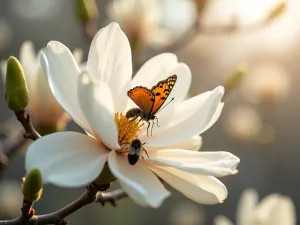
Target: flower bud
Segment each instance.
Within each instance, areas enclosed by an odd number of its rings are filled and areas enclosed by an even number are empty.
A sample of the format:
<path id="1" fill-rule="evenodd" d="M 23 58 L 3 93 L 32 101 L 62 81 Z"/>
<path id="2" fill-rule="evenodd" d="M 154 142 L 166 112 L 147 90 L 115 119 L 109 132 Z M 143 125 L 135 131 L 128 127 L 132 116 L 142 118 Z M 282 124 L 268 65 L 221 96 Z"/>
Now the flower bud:
<path id="1" fill-rule="evenodd" d="M 23 193 L 24 199 L 28 202 L 32 203 L 39 200 L 41 196 L 43 188 L 42 181 L 42 177 L 41 172 L 37 169 L 33 169 L 28 173 L 23 181 Z"/>
<path id="2" fill-rule="evenodd" d="M 284 1 L 283 1 L 279 3 L 272 8 L 267 15 L 265 22 L 266 20 L 266 22 L 270 22 L 279 17 L 285 10 L 287 6 L 287 3 Z"/>
<path id="3" fill-rule="evenodd" d="M 99 15 L 97 6 L 95 0 L 76 0 L 76 14 L 79 19 L 80 20 L 85 23 L 87 23 L 91 21 L 92 20 L 97 19 Z"/>
<path id="4" fill-rule="evenodd" d="M 204 9 L 205 9 L 208 4 L 209 0 L 195 0 L 197 8 L 198 13 L 202 13 Z"/>
<path id="5" fill-rule="evenodd" d="M 99 186 L 100 186 L 112 183 L 112 182 L 116 181 L 116 179 L 112 173 L 111 172 L 108 166 L 107 162 L 106 162 L 101 173 L 95 180 L 93 183 L 94 183 Z"/>
<path id="6" fill-rule="evenodd" d="M 233 72 L 226 80 L 224 84 L 225 89 L 226 91 L 230 91 L 238 87 L 240 84 L 242 80 L 242 79 L 246 73 L 247 69 L 246 65 L 239 65 Z"/>
<path id="7" fill-rule="evenodd" d="M 17 59 L 12 56 L 8 58 L 7 65 L 6 73 L 5 88 L 5 99 L 10 109 L 14 111 L 19 111 L 23 109 L 27 106 L 29 102 L 29 98 L 27 84 L 25 78 L 23 69 L 21 65 Z"/>

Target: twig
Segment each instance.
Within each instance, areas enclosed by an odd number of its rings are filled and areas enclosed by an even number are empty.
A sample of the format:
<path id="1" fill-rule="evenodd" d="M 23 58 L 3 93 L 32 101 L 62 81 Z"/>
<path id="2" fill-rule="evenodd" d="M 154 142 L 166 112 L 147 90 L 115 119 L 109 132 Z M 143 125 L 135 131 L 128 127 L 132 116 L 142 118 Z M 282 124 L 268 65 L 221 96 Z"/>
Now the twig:
<path id="1" fill-rule="evenodd" d="M 11 146 L 4 152 L 2 149 L 2 145 L 0 141 L 0 178 L 1 180 L 4 171 L 6 167 L 9 163 L 10 160 L 27 141 L 27 139 L 22 138 L 19 140 Z"/>
<path id="2" fill-rule="evenodd" d="M 31 216 L 30 209 L 28 215 L 30 219 L 28 225 L 37 225 L 56 224 L 58 225 L 67 224 L 66 217 L 79 210 L 85 206 L 95 202 L 99 202 L 103 204 L 106 202 L 111 202 L 114 206 L 116 200 L 123 198 L 127 196 L 125 192 L 121 190 L 111 191 L 113 192 L 105 193 L 99 192 L 99 190 L 106 190 L 107 186 L 100 187 L 93 184 L 86 186 L 86 192 L 76 200 L 63 208 L 55 212 L 43 215 Z M 0 225 L 21 225 L 25 224 L 22 215 L 21 217 L 13 220 L 0 221 Z"/>
<path id="3" fill-rule="evenodd" d="M 16 117 L 18 120 L 22 125 L 25 130 L 25 133 L 21 139 L 14 143 L 4 152 L 3 153 L 0 145 L 0 179 L 3 174 L 4 167 L 8 164 L 10 158 L 12 158 L 17 152 L 20 148 L 21 146 L 25 144 L 27 140 L 26 138 L 33 140 L 35 140 L 42 136 L 35 130 L 31 122 L 31 120 L 29 114 L 23 109 L 24 110 L 16 111 L 14 112 Z"/>
<path id="4" fill-rule="evenodd" d="M 233 23 L 225 25 L 216 25 L 204 26 L 200 26 L 199 30 L 201 35 L 214 35 L 233 34 L 238 34 L 253 33 L 260 30 L 265 27 L 269 25 L 271 23 L 268 23 L 263 20 L 261 21 L 259 21 L 243 25 L 241 25 Z"/>
<path id="5" fill-rule="evenodd" d="M 194 38 L 199 32 L 200 25 L 198 20 L 197 18 L 189 30 L 183 36 L 178 39 L 173 43 L 171 45 L 167 46 L 161 50 L 159 51 L 162 52 L 173 52 L 183 47 L 192 41 Z"/>
<path id="6" fill-rule="evenodd" d="M 21 216 L 21 220 L 24 225 L 29 225 L 29 222 L 32 216 L 33 216 L 33 212 L 32 208 L 33 204 L 32 202 L 27 202 L 24 198 L 23 203 L 21 210 L 22 214 Z"/>
<path id="7" fill-rule="evenodd" d="M 9 147 L 7 149 L 5 152 L 5 156 L 6 155 L 8 159 L 11 159 L 18 151 L 28 140 L 23 138 L 20 138 L 20 139 Z"/>
<path id="8" fill-rule="evenodd" d="M 98 192 L 95 202 L 99 202 L 103 207 L 105 203 L 108 202 L 114 206 L 115 208 L 116 204 L 115 201 L 123 198 L 127 197 L 127 194 L 121 189 L 106 193 L 102 192 Z"/>
<path id="9" fill-rule="evenodd" d="M 1 140 L 0 141 L 0 178 L 2 177 L 3 173 L 3 168 L 7 165 L 9 160 L 8 158 L 3 151 L 3 146 Z"/>
<path id="10" fill-rule="evenodd" d="M 140 67 L 150 58 L 161 53 L 168 52 L 174 52 L 181 48 L 182 48 L 193 40 L 195 36 L 199 33 L 199 29 L 200 21 L 199 19 L 196 19 L 193 24 L 187 32 L 172 43 L 171 44 L 164 47 L 163 48 L 151 51 L 150 52 L 146 57 L 142 57 L 137 59 L 133 61 L 134 65 L 134 72 L 137 72 Z"/>
<path id="11" fill-rule="evenodd" d="M 89 42 L 93 42 L 92 41 L 95 35 L 98 30 L 96 29 L 98 29 L 97 25 L 97 20 L 93 20 L 87 23 L 83 23 L 82 28 L 83 28 L 83 32 L 86 38 Z"/>
<path id="12" fill-rule="evenodd" d="M 24 128 L 26 132 L 24 135 L 24 138 L 29 138 L 27 139 L 35 140 L 42 136 L 35 130 L 31 122 L 31 120 L 29 114 L 24 110 L 19 110 L 21 111 L 16 111 L 15 114 L 18 120 L 22 125 Z"/>
<path id="13" fill-rule="evenodd" d="M 0 139 L 3 139 L 7 137 L 7 132 L 8 134 L 7 128 L 3 127 L 0 127 Z"/>

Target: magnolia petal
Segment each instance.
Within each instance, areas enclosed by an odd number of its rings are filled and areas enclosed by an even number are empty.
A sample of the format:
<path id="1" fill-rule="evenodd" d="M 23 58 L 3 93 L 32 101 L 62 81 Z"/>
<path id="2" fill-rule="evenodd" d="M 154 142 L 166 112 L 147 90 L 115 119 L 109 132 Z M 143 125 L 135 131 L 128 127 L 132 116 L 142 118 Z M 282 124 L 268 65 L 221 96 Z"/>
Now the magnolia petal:
<path id="1" fill-rule="evenodd" d="M 84 53 L 82 49 L 80 48 L 76 48 L 73 50 L 73 54 L 74 58 L 78 65 L 81 65 L 83 59 Z"/>
<path id="2" fill-rule="evenodd" d="M 149 158 L 145 157 L 145 160 L 154 164 L 173 167 L 183 171 L 191 172 L 191 173 L 208 175 L 212 176 L 219 177 L 230 175 L 237 173 L 236 168 L 240 161 L 239 158 L 228 152 L 221 152 L 223 151 L 215 152 L 205 152 L 188 150 L 178 149 L 154 149 L 148 152 Z"/>
<path id="3" fill-rule="evenodd" d="M 223 183 L 222 183 L 217 179 L 213 177 L 209 176 L 188 173 L 171 167 L 160 167 L 152 165 L 150 166 L 151 170 L 169 184 L 174 188 L 190 199 L 198 203 L 205 204 L 215 204 L 223 202 L 227 196 L 227 190 Z"/>
<path id="4" fill-rule="evenodd" d="M 181 142 L 177 144 L 165 146 L 162 148 L 167 149 L 181 149 L 192 150 L 196 151 L 200 150 L 201 147 L 203 142 L 202 137 L 198 135 L 195 135 L 195 136 L 187 140 Z M 159 149 L 157 148 L 150 147 L 146 144 L 145 143 L 145 148 L 146 146 L 148 151 L 148 148 L 151 152 L 152 150 L 153 149 Z"/>
<path id="5" fill-rule="evenodd" d="M 117 23 L 114 22 L 103 28 L 99 30 L 92 42 L 89 53 L 87 64 L 87 69 L 91 75 L 91 79 L 95 82 L 101 81 L 106 82 L 111 89 L 113 98 L 115 105 L 116 111 L 121 112 L 125 109 L 128 101 L 127 92 L 131 88 L 132 66 L 131 51 L 129 42 L 126 36 Z"/>
<path id="6" fill-rule="evenodd" d="M 203 133 L 207 130 L 214 125 L 219 118 L 223 109 L 224 105 L 224 102 L 223 102 L 219 103 L 219 104 L 216 110 L 214 115 L 213 115 L 211 119 L 208 123 L 206 127 L 200 132 Z"/>
<path id="7" fill-rule="evenodd" d="M 258 203 L 259 199 L 259 197 L 257 193 L 254 189 L 248 189 L 243 192 L 243 193 L 238 204 L 237 209 L 236 218 L 237 224 L 242 225 L 248 225 L 249 223 L 250 218 L 252 217 L 255 209 Z"/>
<path id="8" fill-rule="evenodd" d="M 114 115 L 115 111 L 112 97 L 111 92 L 106 83 L 102 82 L 96 84 L 91 81 L 89 75 L 85 72 L 83 72 L 80 77 L 78 84 L 78 97 L 81 109 L 93 130 L 95 134 L 108 148 L 116 150 L 120 148 L 118 141 L 118 132 L 117 127 L 114 120 Z"/>
<path id="9" fill-rule="evenodd" d="M 176 106 L 171 122 L 166 126 L 160 129 L 156 129 L 152 136 L 147 139 L 147 134 L 146 133 L 142 135 L 142 138 L 147 140 L 149 146 L 157 147 L 160 146 L 175 144 L 185 140 L 195 135 L 200 134 L 207 129 L 207 127 L 212 125 L 211 120 L 215 121 L 220 109 L 221 100 L 224 94 L 224 89 L 221 85 L 212 91 L 196 96 L 187 100 Z"/>
<path id="10" fill-rule="evenodd" d="M 75 122 L 79 124 L 82 128 L 86 130 L 90 133 L 92 133 L 92 129 L 91 129 L 80 108 L 78 98 L 77 99 L 78 93 L 77 87 L 80 71 L 80 70 L 72 54 L 68 48 L 60 42 L 54 41 L 50 41 L 45 49 L 41 51 L 41 65 L 44 71 L 48 78 L 49 84 L 52 92 L 61 106 L 65 109 Z"/>
<path id="11" fill-rule="evenodd" d="M 27 172 L 37 167 L 41 171 L 44 183 L 48 182 L 63 187 L 77 187 L 85 185 L 94 180 L 100 173 L 108 157 L 108 152 L 106 148 L 94 139 L 86 135 L 79 133 L 67 131 L 68 132 L 57 132 L 40 138 L 30 145 L 26 153 L 25 167 Z"/>
<path id="12" fill-rule="evenodd" d="M 57 124 L 61 117 L 65 112 L 57 102 L 53 95 L 49 86 L 49 83 L 42 69 L 43 68 L 39 68 L 35 78 L 34 85 L 29 91 L 30 97 L 30 101 L 28 106 L 28 110 L 32 113 L 36 123 L 47 125 L 47 124 L 52 125 Z"/>
<path id="13" fill-rule="evenodd" d="M 149 59 L 139 70 L 134 77 L 132 81 L 132 87 L 139 86 L 145 86 L 149 88 L 153 86 L 159 81 L 166 78 L 171 71 L 175 69 L 178 64 L 177 56 L 175 54 L 171 53 L 162 53 Z"/>
<path id="14" fill-rule="evenodd" d="M 154 208 L 158 208 L 162 203 L 170 194 L 164 187 L 157 177 L 140 161 L 133 166 L 129 164 L 126 156 L 122 155 L 118 155 L 115 151 L 111 151 L 108 162 L 109 167 L 114 176 L 119 180 L 121 186 L 132 199 L 138 204 L 142 206 L 150 206 Z"/>
<path id="15" fill-rule="evenodd" d="M 37 74 L 39 66 L 40 66 L 37 55 L 35 52 L 35 50 L 32 42 L 30 41 L 26 41 L 21 45 L 20 52 L 20 62 L 24 70 L 26 77 L 27 81 L 31 81 L 32 78 Z M 30 85 L 34 84 L 34 82 L 29 82 Z"/>
<path id="16" fill-rule="evenodd" d="M 7 62 L 8 61 L 3 60 L 1 61 L 0 62 L 0 66 L 1 78 L 0 79 L 2 79 L 2 82 L 5 83 L 6 74 Z"/>
<path id="17" fill-rule="evenodd" d="M 214 225 L 233 225 L 233 223 L 226 217 L 222 215 L 217 216 L 214 220 Z"/>
<path id="18" fill-rule="evenodd" d="M 263 199 L 259 205 L 258 205 L 253 213 L 250 221 L 247 221 L 251 224 L 259 224 L 266 225 L 270 224 L 275 225 L 279 225 L 283 224 L 288 225 L 295 225 L 296 223 L 296 211 L 295 206 L 290 198 L 279 194 L 274 193 L 269 195 Z"/>

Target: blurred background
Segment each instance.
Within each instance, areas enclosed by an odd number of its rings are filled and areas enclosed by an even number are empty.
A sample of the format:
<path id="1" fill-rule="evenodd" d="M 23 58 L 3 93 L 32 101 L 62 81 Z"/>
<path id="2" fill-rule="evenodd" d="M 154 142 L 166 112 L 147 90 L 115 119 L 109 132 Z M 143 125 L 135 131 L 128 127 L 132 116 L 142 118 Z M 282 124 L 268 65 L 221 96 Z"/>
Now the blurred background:
<path id="1" fill-rule="evenodd" d="M 238 175 L 221 178 L 230 193 L 224 203 L 211 206 L 196 204 L 169 187 L 173 194 L 158 210 L 139 207 L 128 198 L 118 201 L 116 209 L 108 204 L 104 207 L 100 205 L 91 205 L 72 215 L 68 219 L 70 224 L 78 225 L 83 224 L 130 224 L 207 225 L 214 224 L 214 218 L 221 214 L 226 216 L 235 224 L 236 213 L 240 196 L 246 188 L 255 188 L 261 199 L 274 192 L 291 197 L 296 209 L 300 208 L 300 179 L 299 175 L 300 141 L 300 104 L 299 100 L 300 70 L 300 0 L 288 0 L 284 2 L 277 0 L 149 0 L 145 3 L 136 4 L 133 8 L 129 9 L 136 1 L 128 0 L 119 1 L 99 0 L 95 2 L 99 12 L 94 12 L 88 17 L 84 16 L 76 4 L 77 0 L 0 0 L 0 60 L 5 60 L 11 55 L 19 57 L 22 44 L 26 41 L 31 41 L 36 52 L 52 40 L 60 41 L 73 51 L 75 49 L 82 53 L 82 62 L 86 61 L 90 42 L 94 32 L 112 21 L 119 22 L 131 42 L 136 70 L 146 60 L 155 54 L 166 51 L 174 52 L 180 60 L 190 66 L 193 76 L 190 97 L 209 90 L 219 85 L 224 85 L 235 78 L 236 71 L 245 72 L 240 81 L 229 90 L 224 98 L 225 106 L 222 115 L 216 124 L 202 135 L 203 143 L 200 151 L 229 151 L 241 158 Z M 18 215 L 21 204 L 20 188 L 21 180 L 25 173 L 24 166 L 24 154 L 28 141 L 11 160 L 0 182 L 0 219 L 14 218 Z M 77 198 L 85 188 L 63 189 L 47 184 L 44 189 L 43 198 L 34 206 L 37 213 L 42 214 L 55 211 Z M 5 103 L 3 92 L 3 83 L 0 79 L 0 121 L 3 127 L 9 126 L 9 140 L 2 143 L 5 147 L 19 139 L 22 129 Z M 80 129 L 71 121 L 65 128 L 69 130 Z M 296 210 L 297 220 L 300 220 L 300 212 Z"/>

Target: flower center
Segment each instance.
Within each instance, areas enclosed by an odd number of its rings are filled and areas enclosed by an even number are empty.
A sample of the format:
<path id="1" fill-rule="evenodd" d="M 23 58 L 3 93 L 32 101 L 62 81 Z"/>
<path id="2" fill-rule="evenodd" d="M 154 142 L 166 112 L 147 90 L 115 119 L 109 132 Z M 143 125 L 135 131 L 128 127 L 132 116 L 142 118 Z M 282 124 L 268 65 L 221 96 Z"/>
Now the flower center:
<path id="1" fill-rule="evenodd" d="M 126 146 L 130 144 L 133 139 L 137 138 L 137 133 L 144 124 L 145 123 L 140 124 L 135 120 L 130 120 L 125 116 L 121 113 L 116 112 L 114 118 L 117 125 L 118 131 L 118 139 L 119 143 L 121 146 L 121 149 L 116 152 L 120 152 L 118 153 L 124 152 L 125 149 L 122 148 Z M 121 145 L 126 145 L 124 146 Z"/>

